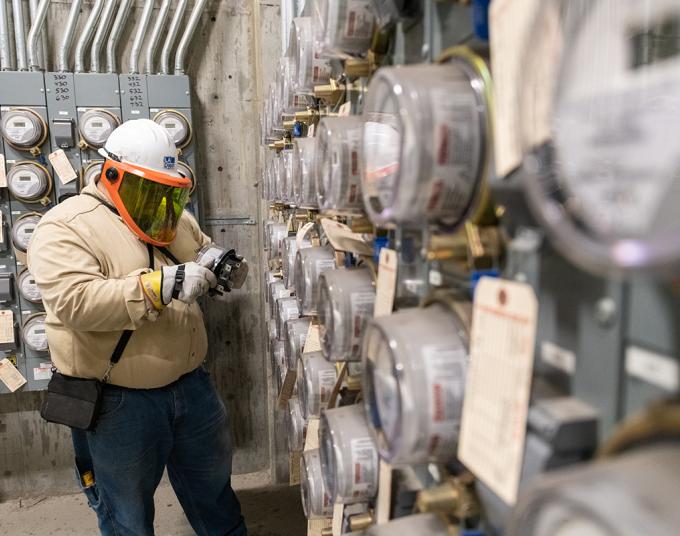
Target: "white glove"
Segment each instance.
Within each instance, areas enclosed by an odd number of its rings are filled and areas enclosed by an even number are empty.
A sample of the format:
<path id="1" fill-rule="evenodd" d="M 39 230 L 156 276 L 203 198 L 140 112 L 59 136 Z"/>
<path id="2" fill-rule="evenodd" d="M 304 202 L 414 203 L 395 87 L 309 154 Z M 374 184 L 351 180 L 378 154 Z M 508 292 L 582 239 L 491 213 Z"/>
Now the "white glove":
<path id="1" fill-rule="evenodd" d="M 163 274 L 162 293 L 162 299 L 164 304 L 168 304 L 172 301 L 174 292 L 177 272 L 183 268 L 184 275 L 177 298 L 184 303 L 191 304 L 195 302 L 198 297 L 206 294 L 209 290 L 217 285 L 217 279 L 213 272 L 206 266 L 193 262 L 189 262 L 182 265 L 168 266 L 162 267 Z M 209 261 L 212 266 L 212 259 L 208 259 L 205 264 Z"/>

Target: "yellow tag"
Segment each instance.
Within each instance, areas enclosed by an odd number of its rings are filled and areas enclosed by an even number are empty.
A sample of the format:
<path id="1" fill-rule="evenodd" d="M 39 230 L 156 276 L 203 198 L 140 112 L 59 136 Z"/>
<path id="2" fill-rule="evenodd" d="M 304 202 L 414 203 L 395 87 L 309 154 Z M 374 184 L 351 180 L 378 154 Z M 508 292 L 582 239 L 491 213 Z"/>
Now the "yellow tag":
<path id="1" fill-rule="evenodd" d="M 482 278 L 475 291 L 470 350 L 470 362 L 466 384 L 458 452 L 458 457 L 469 469 L 507 504 L 516 504 L 523 458 L 538 312 L 538 303 L 532 288 L 526 284 L 490 278 Z"/>
<path id="2" fill-rule="evenodd" d="M 279 409 L 283 409 L 287 410 L 288 406 L 288 401 L 292 396 L 296 381 L 297 377 L 296 371 L 287 370 L 282 385 L 279 395 L 277 403 Z"/>
<path id="3" fill-rule="evenodd" d="M 374 309 L 374 317 L 386 316 L 391 314 L 393 309 L 396 290 L 397 277 L 398 259 L 396 251 L 384 247 L 380 252 L 380 256 L 378 276 L 376 287 L 376 299 Z"/>
<path id="4" fill-rule="evenodd" d="M 306 339 L 303 353 L 309 353 L 314 352 L 321 351 L 320 335 L 319 326 L 315 324 L 310 323 Z"/>
<path id="5" fill-rule="evenodd" d="M 321 223 L 322 227 L 330 243 L 335 250 L 351 252 L 367 256 L 373 256 L 373 247 L 365 241 L 361 234 L 353 232 L 348 226 L 334 220 L 327 218 L 322 218 Z"/>
<path id="6" fill-rule="evenodd" d="M 304 447 L 304 451 L 313 450 L 319 448 L 319 442 L 318 435 L 320 419 L 316 417 L 309 417 L 307 423 L 306 438 Z"/>
<path id="7" fill-rule="evenodd" d="M 0 154 L 0 186 L 1 188 L 5 188 L 8 186 L 6 172 L 6 167 L 5 156 L 4 154 Z"/>
<path id="8" fill-rule="evenodd" d="M 72 166 L 65 153 L 62 149 L 58 149 L 47 156 L 62 184 L 67 184 L 76 179 L 78 175 Z"/>
<path id="9" fill-rule="evenodd" d="M 351 115 L 351 102 L 346 102 L 342 105 L 341 105 L 338 111 L 338 116 L 347 116 Z"/>
<path id="10" fill-rule="evenodd" d="M 28 382 L 8 359 L 5 358 L 0 361 L 0 381 L 6 385 L 10 392 L 15 392 Z"/>
<path id="11" fill-rule="evenodd" d="M 15 343 L 14 319 L 12 310 L 0 310 L 0 343 L 6 344 L 9 343 Z"/>

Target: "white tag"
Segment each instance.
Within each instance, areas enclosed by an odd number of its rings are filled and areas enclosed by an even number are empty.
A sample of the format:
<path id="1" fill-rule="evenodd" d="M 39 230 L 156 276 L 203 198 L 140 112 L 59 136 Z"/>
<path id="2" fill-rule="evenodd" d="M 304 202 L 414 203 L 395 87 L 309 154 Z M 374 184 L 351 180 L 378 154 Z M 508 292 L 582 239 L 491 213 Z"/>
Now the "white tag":
<path id="1" fill-rule="evenodd" d="M 33 378 L 35 381 L 44 380 L 49 380 L 52 376 L 51 363 L 41 363 L 39 367 L 33 368 Z"/>
<path id="2" fill-rule="evenodd" d="M 313 450 L 319 448 L 319 444 L 318 435 L 320 419 L 316 417 L 309 417 L 307 423 L 307 429 L 305 442 L 304 451 Z"/>
<path id="3" fill-rule="evenodd" d="M 376 287 L 376 299 L 374 309 L 374 317 L 385 316 L 390 315 L 392 312 L 396 290 L 398 260 L 397 253 L 393 250 L 384 247 L 380 252 L 380 258 L 378 276 Z"/>
<path id="4" fill-rule="evenodd" d="M 541 360 L 546 363 L 570 375 L 574 374 L 576 367 L 576 355 L 572 352 L 561 347 L 549 341 L 543 341 L 541 344 Z"/>
<path id="5" fill-rule="evenodd" d="M 525 284 L 486 277 L 481 279 L 475 292 L 470 350 L 470 364 L 466 384 L 458 453 L 459 458 L 470 470 L 505 502 L 509 505 L 516 504 L 524 451 L 538 310 L 538 303 L 532 288 Z"/>
<path id="6" fill-rule="evenodd" d="M 77 179 L 78 175 L 72 166 L 65 153 L 62 149 L 58 149 L 50 154 L 49 154 L 48 158 L 61 182 L 64 185 Z"/>
<path id="7" fill-rule="evenodd" d="M 6 344 L 9 343 L 15 343 L 14 319 L 12 310 L 0 310 L 0 343 Z"/>
<path id="8" fill-rule="evenodd" d="M 321 224 L 327 238 L 334 249 L 338 251 L 346 251 L 368 256 L 372 256 L 373 252 L 372 246 L 365 241 L 361 234 L 355 233 L 346 225 L 328 218 L 322 218 Z"/>
<path id="9" fill-rule="evenodd" d="M 14 392 L 28 382 L 7 358 L 5 358 L 0 361 L 0 379 L 11 392 Z"/>
<path id="10" fill-rule="evenodd" d="M 297 230 L 296 238 L 297 250 L 302 249 L 302 245 L 305 238 L 308 233 L 314 226 L 314 222 L 309 222 Z"/>
<path id="11" fill-rule="evenodd" d="M 0 188 L 6 188 L 8 185 L 6 173 L 6 167 L 5 156 L 4 154 L 0 154 Z"/>
<path id="12" fill-rule="evenodd" d="M 305 340 L 303 353 L 309 353 L 319 351 L 321 350 L 320 335 L 319 330 L 319 326 L 312 323 L 311 322 Z"/>
<path id="13" fill-rule="evenodd" d="M 344 505 L 341 503 L 335 503 L 333 508 L 332 527 L 332 536 L 342 536 L 342 530 L 344 511 Z"/>
<path id="14" fill-rule="evenodd" d="M 345 116 L 350 116 L 351 114 L 351 102 L 348 101 L 341 105 L 338 111 L 338 116 L 342 117 Z"/>
<path id="15" fill-rule="evenodd" d="M 390 520 L 392 481 L 392 465 L 382 459 L 380 461 L 378 494 L 376 502 L 376 524 L 380 525 L 386 523 Z"/>
<path id="16" fill-rule="evenodd" d="M 631 346 L 626 349 L 625 364 L 626 372 L 629 376 L 637 378 L 670 392 L 674 392 L 678 390 L 680 384 L 679 379 L 679 367 L 677 361 L 671 357 L 659 354 L 635 346 Z"/>

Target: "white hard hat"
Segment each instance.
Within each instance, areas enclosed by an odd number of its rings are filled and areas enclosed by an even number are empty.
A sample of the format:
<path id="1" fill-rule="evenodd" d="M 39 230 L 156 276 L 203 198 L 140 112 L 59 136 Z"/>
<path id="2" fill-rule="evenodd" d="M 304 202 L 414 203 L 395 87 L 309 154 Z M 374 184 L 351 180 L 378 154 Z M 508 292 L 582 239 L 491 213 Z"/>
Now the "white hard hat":
<path id="1" fill-rule="evenodd" d="M 124 122 L 111 133 L 104 146 L 97 151 L 104 157 L 178 177 L 182 177 L 177 168 L 177 160 L 178 150 L 168 131 L 150 119 L 136 119 Z"/>

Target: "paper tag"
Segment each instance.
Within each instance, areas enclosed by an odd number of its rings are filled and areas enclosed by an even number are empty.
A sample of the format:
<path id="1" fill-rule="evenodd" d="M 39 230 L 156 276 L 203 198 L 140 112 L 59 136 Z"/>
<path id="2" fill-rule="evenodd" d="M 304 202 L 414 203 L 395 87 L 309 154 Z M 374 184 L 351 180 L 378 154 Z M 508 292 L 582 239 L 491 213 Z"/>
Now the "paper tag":
<path id="1" fill-rule="evenodd" d="M 52 375 L 52 363 L 41 363 L 39 367 L 33 368 L 33 377 L 34 381 L 47 380 L 51 379 Z"/>
<path id="2" fill-rule="evenodd" d="M 8 359 L 6 358 L 0 360 L 0 380 L 8 388 L 10 392 L 15 392 L 24 385 L 27 381 Z"/>
<path id="3" fill-rule="evenodd" d="M 4 244 L 5 240 L 5 231 L 4 218 L 4 214 L 0 209 L 0 244 Z"/>
<path id="4" fill-rule="evenodd" d="M 333 248 L 338 251 L 344 251 L 356 253 L 362 255 L 369 256 L 373 256 L 373 247 L 365 241 L 361 234 L 353 232 L 348 226 L 334 220 L 327 218 L 322 218 L 321 224 L 325 234 Z"/>
<path id="5" fill-rule="evenodd" d="M 309 417 L 307 423 L 307 429 L 305 442 L 304 451 L 313 450 L 319 448 L 319 444 L 318 435 L 320 419 L 316 417 Z"/>
<path id="6" fill-rule="evenodd" d="M 321 350 L 319 326 L 312 323 L 310 323 L 309 329 L 306 336 L 303 353 L 307 353 L 316 352 Z"/>
<path id="7" fill-rule="evenodd" d="M 341 105 L 339 109 L 338 110 L 338 116 L 342 117 L 345 116 L 350 116 L 351 114 L 351 108 L 352 104 L 350 100 Z"/>
<path id="8" fill-rule="evenodd" d="M 311 137 L 310 138 L 314 137 L 316 124 L 313 124 L 308 127 L 307 137 Z"/>
<path id="9" fill-rule="evenodd" d="M 332 532 L 333 536 L 342 536 L 342 529 L 344 513 L 344 505 L 341 503 L 335 503 L 333 508 L 332 527 Z"/>
<path id="10" fill-rule="evenodd" d="M 67 184 L 78 178 L 78 174 L 74 170 L 63 149 L 58 149 L 50 154 L 49 154 L 48 158 L 54 169 L 62 184 Z"/>
<path id="11" fill-rule="evenodd" d="M 470 350 L 470 364 L 467 377 L 458 453 L 458 457 L 470 470 L 505 502 L 509 505 L 516 504 L 523 458 L 538 310 L 538 303 L 532 288 L 526 284 L 485 277 L 480 280 L 475 293 Z"/>
<path id="12" fill-rule="evenodd" d="M 378 274 L 378 278 L 376 286 L 376 299 L 374 309 L 374 317 L 386 316 L 391 314 L 393 309 L 396 290 L 398 260 L 397 253 L 393 250 L 386 248 L 382 248 L 380 252 L 380 258 Z"/>
<path id="13" fill-rule="evenodd" d="M 15 343 L 14 319 L 12 310 L 0 310 L 0 343 L 4 344 L 11 343 Z"/>
<path id="14" fill-rule="evenodd" d="M 628 375 L 642 380 L 648 383 L 670 392 L 676 392 L 680 386 L 679 375 L 679 367 L 677 361 L 671 357 L 663 355 L 633 346 L 626 348 L 625 363 L 625 368 Z"/>
<path id="15" fill-rule="evenodd" d="M 302 249 L 302 245 L 305 238 L 308 233 L 314 226 L 314 222 L 309 222 L 297 230 L 296 238 L 297 250 Z"/>
<path id="16" fill-rule="evenodd" d="M 279 396 L 277 402 L 279 409 L 288 410 L 288 401 L 292 396 L 296 381 L 297 376 L 296 371 L 292 370 L 287 370 L 284 378 Z"/>
<path id="17" fill-rule="evenodd" d="M 301 451 L 292 451 L 289 456 L 289 482 L 291 486 L 300 485 L 300 475 Z"/>
<path id="18" fill-rule="evenodd" d="M 6 167 L 5 156 L 4 154 L 0 154 L 0 188 L 6 188 L 8 185 L 6 173 Z"/>
<path id="19" fill-rule="evenodd" d="M 376 524 L 380 525 L 386 523 L 390 520 L 391 505 L 392 477 L 392 465 L 382 459 L 380 461 L 378 494 L 376 502 Z"/>
<path id="20" fill-rule="evenodd" d="M 573 375 L 576 369 L 576 355 L 572 352 L 561 347 L 549 341 L 543 341 L 541 344 L 541 360 L 546 363 L 570 375 Z"/>

